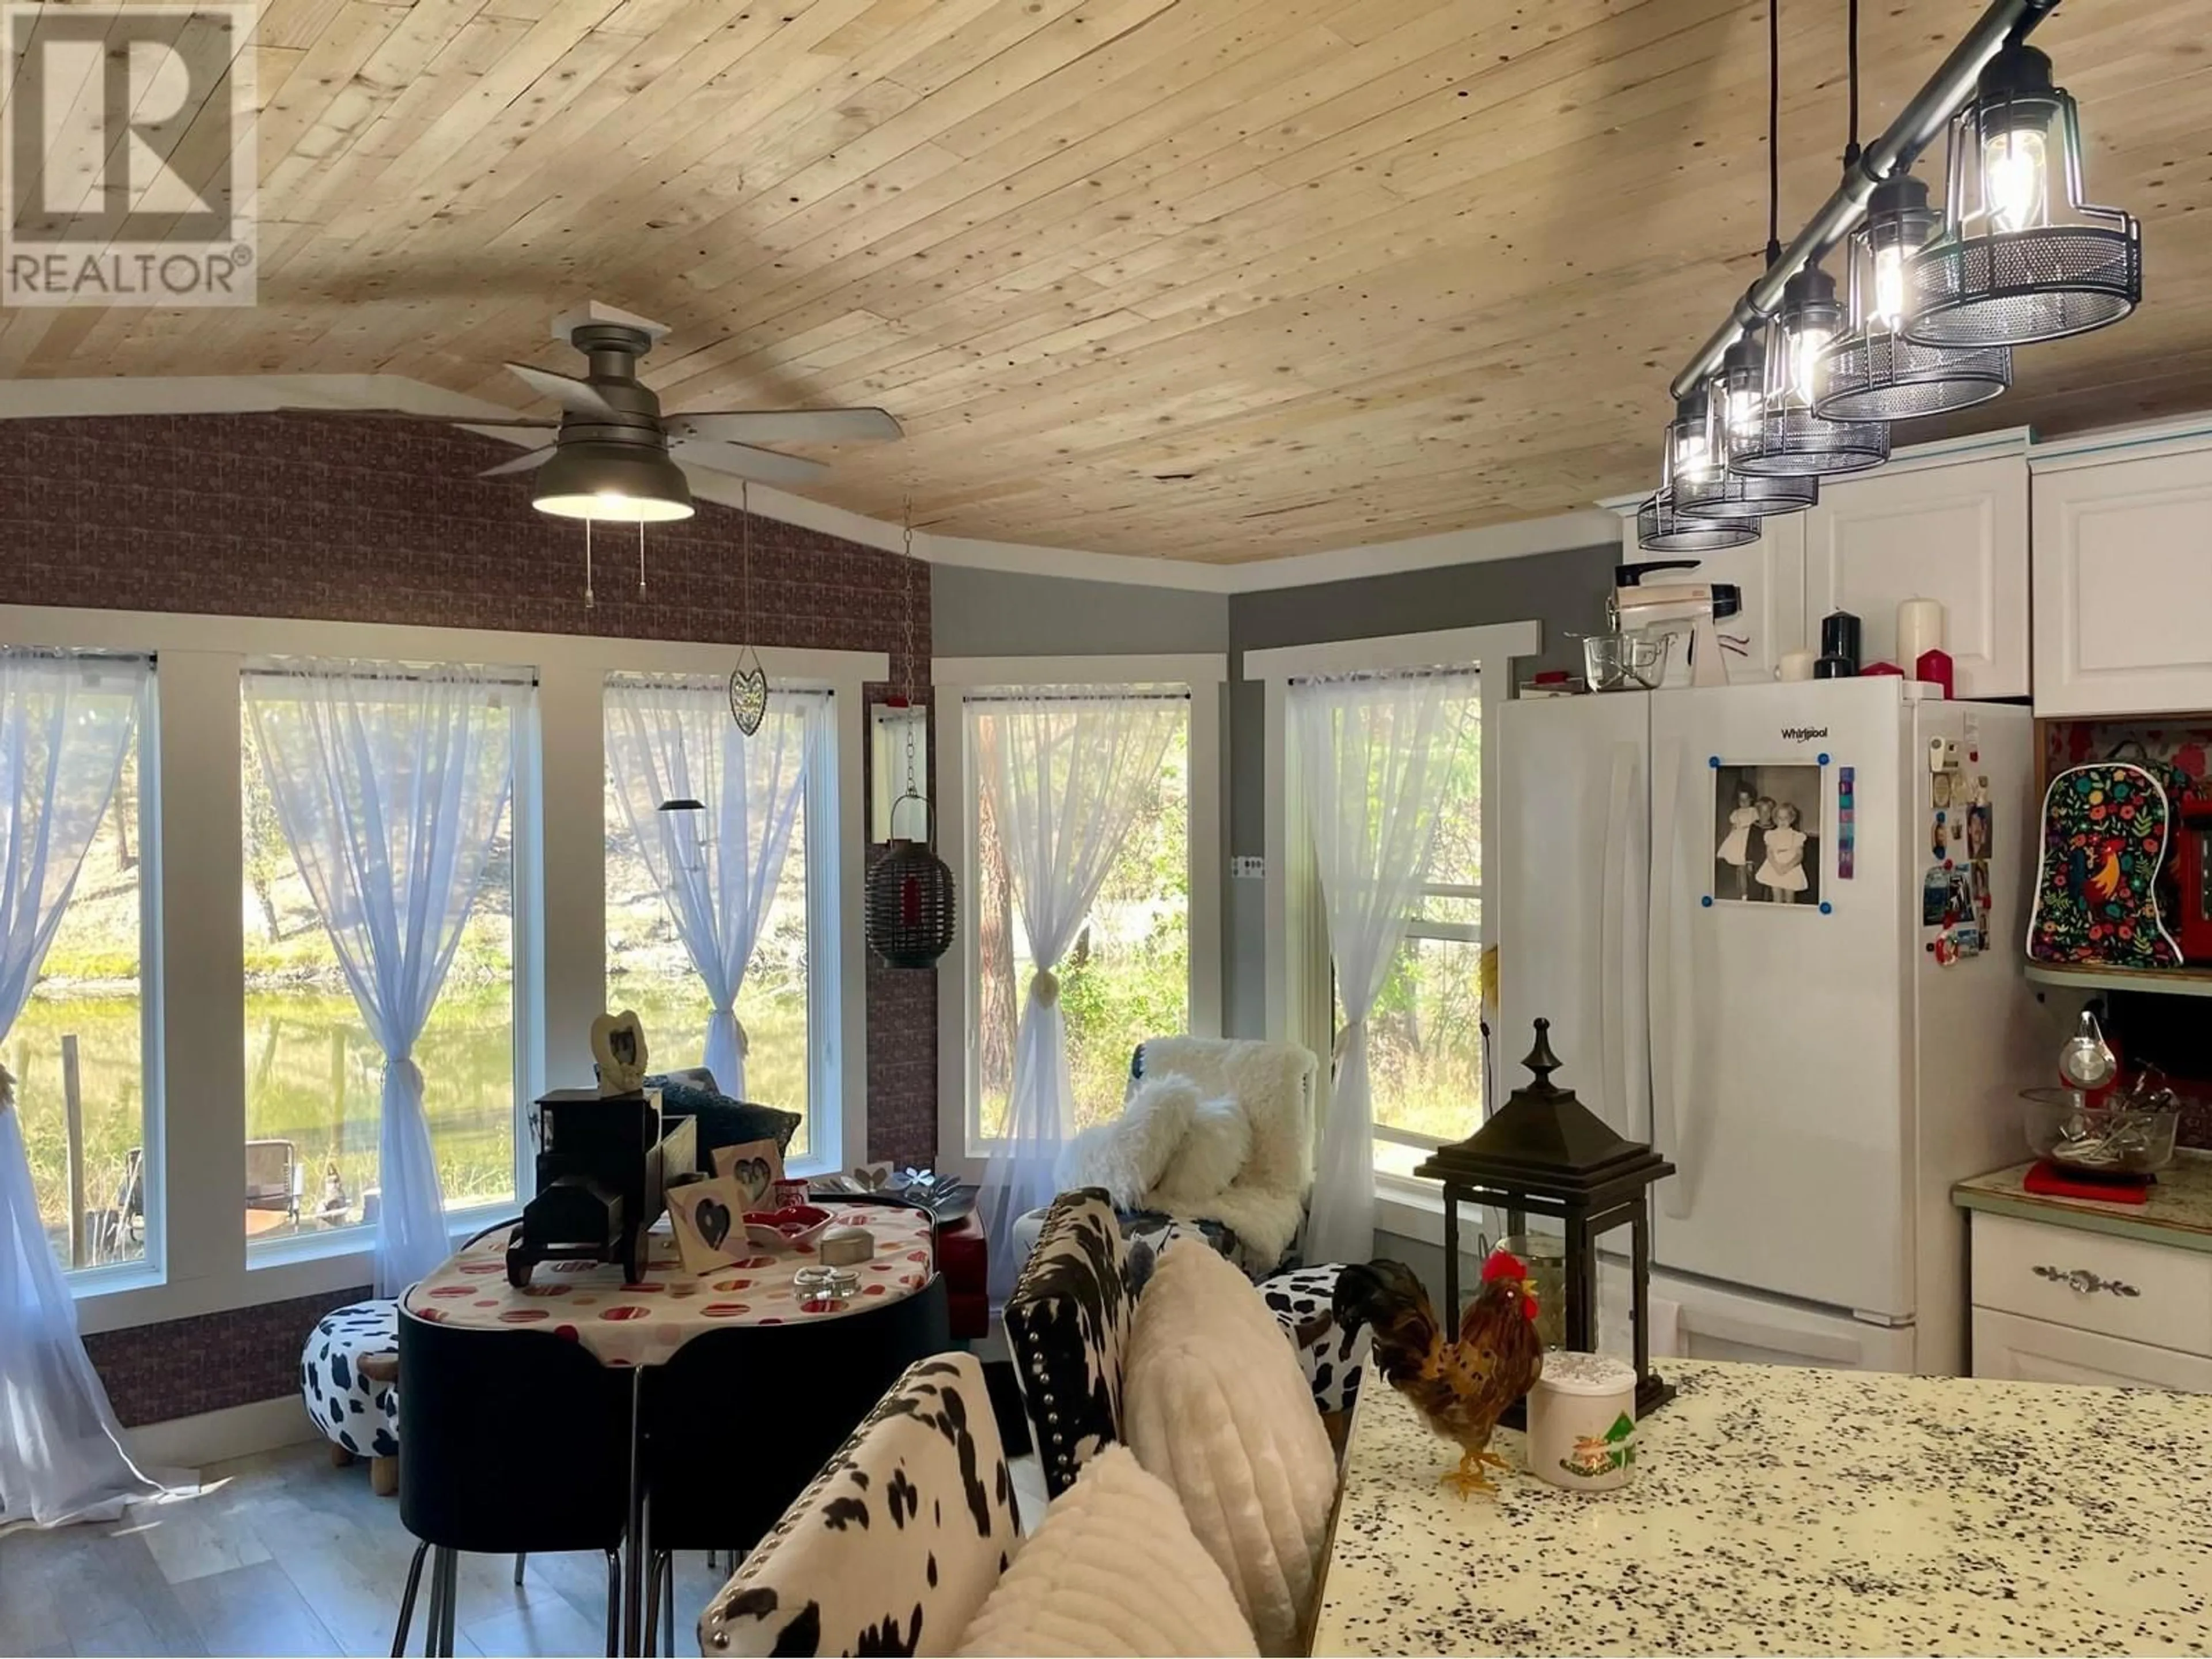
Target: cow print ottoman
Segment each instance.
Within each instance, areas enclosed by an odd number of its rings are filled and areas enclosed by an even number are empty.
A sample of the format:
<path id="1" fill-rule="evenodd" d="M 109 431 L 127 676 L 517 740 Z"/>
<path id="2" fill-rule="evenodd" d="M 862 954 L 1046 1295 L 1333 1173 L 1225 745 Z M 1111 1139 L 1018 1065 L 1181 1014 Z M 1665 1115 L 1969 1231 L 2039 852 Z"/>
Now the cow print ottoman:
<path id="1" fill-rule="evenodd" d="M 374 1458 L 373 1480 L 380 1492 L 395 1476 L 398 1443 L 398 1401 L 396 1383 L 374 1381 L 362 1375 L 361 1360 L 370 1356 L 397 1353 L 397 1302 L 392 1300 L 370 1300 L 336 1309 L 319 1320 L 306 1345 L 301 1359 L 301 1393 L 311 1419 L 333 1446 L 333 1461 L 343 1464 L 356 1456 Z"/>
<path id="2" fill-rule="evenodd" d="M 1355 1401 L 1371 1336 L 1366 1326 L 1346 1331 L 1333 1323 L 1332 1303 L 1340 1264 L 1324 1264 L 1283 1272 L 1261 1282 L 1259 1288 L 1269 1310 L 1296 1345 L 1318 1410 L 1325 1415 L 1349 1411 Z M 1327 1328 L 1300 1344 L 1298 1332 L 1326 1317 L 1332 1319 Z"/>

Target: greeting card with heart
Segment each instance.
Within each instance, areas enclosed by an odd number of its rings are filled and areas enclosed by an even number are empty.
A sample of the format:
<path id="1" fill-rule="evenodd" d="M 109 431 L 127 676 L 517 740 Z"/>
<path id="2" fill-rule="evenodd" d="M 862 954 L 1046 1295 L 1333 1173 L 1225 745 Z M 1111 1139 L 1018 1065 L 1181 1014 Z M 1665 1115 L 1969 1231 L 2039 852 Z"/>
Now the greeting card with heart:
<path id="1" fill-rule="evenodd" d="M 736 1181 L 745 1197 L 743 1212 L 775 1208 L 775 1184 L 785 1178 L 781 1152 L 774 1139 L 766 1139 L 715 1148 L 711 1157 L 716 1177 Z"/>
<path id="2" fill-rule="evenodd" d="M 684 1268 L 692 1273 L 704 1273 L 739 1259 L 750 1252 L 742 1217 L 749 1206 L 742 1183 L 731 1177 L 694 1181 L 668 1190 L 665 1200 Z"/>

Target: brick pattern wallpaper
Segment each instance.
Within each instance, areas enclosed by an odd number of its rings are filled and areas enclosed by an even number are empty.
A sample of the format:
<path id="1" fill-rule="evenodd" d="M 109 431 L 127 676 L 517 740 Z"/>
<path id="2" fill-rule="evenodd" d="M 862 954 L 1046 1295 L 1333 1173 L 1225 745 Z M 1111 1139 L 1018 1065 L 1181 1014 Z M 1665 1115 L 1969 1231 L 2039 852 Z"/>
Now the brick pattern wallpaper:
<path id="1" fill-rule="evenodd" d="M 86 1336 L 85 1346 L 109 1394 L 120 1424 L 128 1428 L 299 1393 L 301 1353 L 318 1320 L 332 1309 L 369 1298 L 372 1288 L 364 1286 Z"/>
<path id="2" fill-rule="evenodd" d="M 603 532 L 595 549 L 595 608 L 584 607 L 582 530 L 534 512 L 524 481 L 473 476 L 514 453 L 511 447 L 441 425 L 337 416 L 264 415 L 0 422 L 0 603 L 262 616 L 737 643 L 742 625 L 738 512 L 703 501 L 691 520 L 647 529 L 646 592 L 639 594 L 635 536 Z M 758 517 L 754 520 L 750 630 L 757 644 L 889 653 L 895 683 L 905 675 L 903 607 L 911 587 L 918 684 L 928 677 L 930 581 L 896 555 Z M 300 1344 L 328 1297 L 108 1334 L 91 1343 L 126 1424 L 210 1410 L 289 1391 Z M 935 1154 L 935 975 L 870 966 L 867 977 L 869 1155 L 926 1164 Z"/>

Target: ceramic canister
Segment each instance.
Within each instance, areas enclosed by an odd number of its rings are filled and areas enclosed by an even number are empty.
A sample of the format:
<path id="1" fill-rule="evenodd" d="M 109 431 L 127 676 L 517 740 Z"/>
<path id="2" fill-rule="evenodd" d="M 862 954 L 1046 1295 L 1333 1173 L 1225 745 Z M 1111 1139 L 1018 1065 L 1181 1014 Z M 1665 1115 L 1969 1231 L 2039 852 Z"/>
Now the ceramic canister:
<path id="1" fill-rule="evenodd" d="M 1604 1355 L 1553 1350 L 1545 1355 L 1542 1375 L 1528 1396 L 1528 1465 L 1531 1472 L 1570 1492 L 1598 1492 L 1626 1486 L 1632 1476 L 1636 1455 L 1635 1370 L 1626 1362 Z"/>

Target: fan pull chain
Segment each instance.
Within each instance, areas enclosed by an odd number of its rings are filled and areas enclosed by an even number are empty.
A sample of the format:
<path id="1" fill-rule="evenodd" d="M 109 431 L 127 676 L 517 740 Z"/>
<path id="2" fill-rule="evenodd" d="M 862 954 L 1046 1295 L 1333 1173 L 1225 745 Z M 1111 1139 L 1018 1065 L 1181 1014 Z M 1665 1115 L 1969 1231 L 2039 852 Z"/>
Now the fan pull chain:
<path id="1" fill-rule="evenodd" d="M 592 520 L 586 517 L 585 520 L 586 582 L 584 602 L 587 611 L 595 607 L 595 599 L 592 587 Z"/>
<path id="2" fill-rule="evenodd" d="M 647 595 L 645 527 L 644 520 L 641 519 L 638 523 L 638 596 L 642 600 Z"/>

